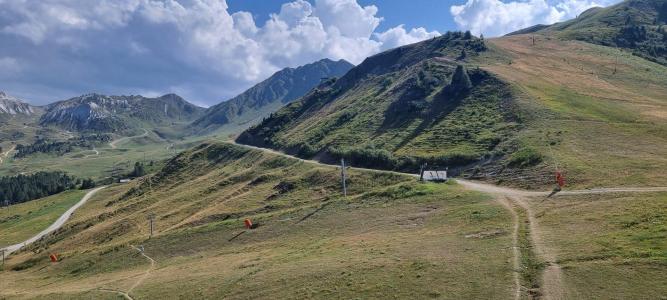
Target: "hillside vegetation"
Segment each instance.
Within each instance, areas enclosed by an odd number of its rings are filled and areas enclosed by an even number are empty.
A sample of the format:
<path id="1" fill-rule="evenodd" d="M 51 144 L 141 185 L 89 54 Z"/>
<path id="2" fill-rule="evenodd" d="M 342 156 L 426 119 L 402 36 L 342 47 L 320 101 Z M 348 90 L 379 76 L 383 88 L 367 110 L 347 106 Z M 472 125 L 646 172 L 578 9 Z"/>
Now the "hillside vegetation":
<path id="1" fill-rule="evenodd" d="M 605 8 L 594 8 L 584 12 L 575 19 L 549 26 L 538 26 L 516 32 L 515 34 L 528 33 L 533 32 L 556 36 L 563 39 L 584 41 L 595 44 L 626 49 L 635 55 L 667 66 L 667 0 L 627 0 L 616 5 Z"/>
<path id="2" fill-rule="evenodd" d="M 455 184 L 420 184 L 411 177 L 389 173 L 349 170 L 348 198 L 341 196 L 338 170 L 228 144 L 207 143 L 180 154 L 169 161 L 161 171 L 130 186 L 114 186 L 99 193 L 65 227 L 10 259 L 4 272 L 0 273 L 0 297 L 95 298 L 110 295 L 99 288 L 128 291 L 150 266 L 130 245 L 143 245 L 146 254 L 158 263 L 147 278 L 129 293 L 136 298 L 252 298 L 411 297 L 477 298 L 510 297 L 513 290 L 511 256 L 510 215 L 498 204 L 485 195 L 465 191 Z M 148 214 L 155 214 L 156 235 L 148 241 Z M 62 260 L 57 264 L 48 263 L 46 253 L 58 253 Z M 260 225 L 254 230 L 243 229 L 245 217 Z"/>
<path id="3" fill-rule="evenodd" d="M 488 45 L 503 56 L 491 55 L 480 58 L 482 68 L 497 75 L 503 80 L 512 84 L 520 93 L 516 102 L 526 127 L 517 137 L 524 148 L 532 149 L 543 157 L 543 163 L 534 167 L 534 171 L 544 170 L 550 179 L 557 168 L 566 173 L 568 187 L 633 186 L 662 186 L 667 184 L 664 173 L 667 163 L 664 159 L 667 155 L 667 67 L 649 61 L 623 51 L 576 41 L 562 41 L 548 37 L 537 37 L 534 45 L 530 35 L 517 35 L 490 40 Z M 536 182 L 531 172 L 516 173 L 490 165 L 481 167 L 480 175 L 500 180 L 507 184 L 515 184 L 519 182 Z"/>
<path id="4" fill-rule="evenodd" d="M 630 185 L 667 185 L 663 172 L 667 146 L 665 120 L 667 85 L 667 68 L 649 57 L 603 45 L 613 45 L 602 41 L 625 25 L 616 22 L 619 18 L 639 22 L 661 22 L 663 14 L 660 1 L 625 1 L 619 5 L 591 10 L 571 21 L 547 27 L 537 26 L 509 36 L 484 41 L 458 33 L 452 33 L 427 41 L 391 50 L 369 58 L 339 80 L 323 86 L 273 114 L 262 123 L 249 129 L 238 137 L 237 142 L 277 149 L 303 157 L 334 163 L 342 156 L 355 166 L 414 171 L 424 162 L 433 168 L 449 166 L 452 173 L 499 183 L 534 188 L 553 184 L 556 170 L 565 171 L 568 187 L 584 187 Z M 457 69 L 463 69 L 470 80 L 470 87 L 462 92 L 455 86 L 467 86 L 466 81 L 455 75 Z M 591 39 L 574 38 L 577 33 L 586 32 Z"/>
<path id="5" fill-rule="evenodd" d="M 514 113 L 511 88 L 492 74 L 468 64 L 468 59 L 486 50 L 484 41 L 460 32 L 454 32 L 423 42 L 391 50 L 371 57 L 339 79 L 312 91 L 301 99 L 285 107 L 242 134 L 237 141 L 258 146 L 275 148 L 306 158 L 316 157 L 324 161 L 334 161 L 343 156 L 357 166 L 414 171 L 425 161 L 433 165 L 463 166 L 486 157 L 502 156 L 507 150 L 497 146 L 511 138 L 518 128 L 520 120 Z"/>
<path id="6" fill-rule="evenodd" d="M 36 200 L 14 205 L 0 209 L 0 248 L 24 241 L 43 230 L 53 223 L 59 216 L 81 199 L 85 191 L 75 190 L 71 190 Z"/>

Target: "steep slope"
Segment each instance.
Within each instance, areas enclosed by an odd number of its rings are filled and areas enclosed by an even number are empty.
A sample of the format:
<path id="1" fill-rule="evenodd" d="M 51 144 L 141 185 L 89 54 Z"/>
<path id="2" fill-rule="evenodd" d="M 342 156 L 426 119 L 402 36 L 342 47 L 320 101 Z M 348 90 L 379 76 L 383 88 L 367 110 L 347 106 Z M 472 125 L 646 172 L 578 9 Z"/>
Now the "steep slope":
<path id="1" fill-rule="evenodd" d="M 134 129 L 144 126 L 166 125 L 176 122 L 187 122 L 201 115 L 204 109 L 189 103 L 177 95 L 170 94 L 155 98 L 148 98 L 140 96 L 108 96 L 96 94 L 89 94 L 47 105 L 45 114 L 40 118 L 40 126 L 56 126 L 70 130 L 82 131 L 115 132 Z"/>
<path id="2" fill-rule="evenodd" d="M 616 5 L 604 8 L 593 8 L 584 12 L 575 19 L 549 26 L 539 25 L 510 34 L 538 33 L 552 35 L 569 40 L 578 40 L 601 45 L 628 49 L 636 55 L 664 65 L 667 65 L 667 20 L 667 0 L 627 0 Z"/>
<path id="3" fill-rule="evenodd" d="M 331 81 L 275 113 L 261 123 L 251 128 L 238 137 L 237 142 L 283 150 L 307 158 L 316 157 L 325 161 L 334 161 L 340 157 L 347 157 L 353 165 L 389 169 L 416 170 L 423 161 L 433 165 L 461 166 L 484 158 L 502 155 L 499 145 L 509 140 L 519 120 L 513 111 L 511 88 L 493 75 L 468 63 L 470 59 L 487 50 L 484 41 L 460 32 L 454 32 L 423 42 L 394 49 L 368 58 L 337 81 Z"/>
<path id="4" fill-rule="evenodd" d="M 296 68 L 286 68 L 277 72 L 267 79 L 247 90 L 241 94 L 227 101 L 221 103 L 208 109 L 205 114 L 193 122 L 191 126 L 194 130 L 208 132 L 225 125 L 248 126 L 280 108 L 282 106 L 302 96 L 321 82 L 323 78 L 339 77 L 345 74 L 353 65 L 343 60 L 335 61 L 324 59 L 319 61 Z"/>
<path id="5" fill-rule="evenodd" d="M 28 116 L 33 115 L 37 113 L 37 108 L 28 104 L 17 98 L 8 95 L 2 91 L 0 91 L 0 115 L 8 115 L 12 116 L 17 115 L 24 115 Z"/>

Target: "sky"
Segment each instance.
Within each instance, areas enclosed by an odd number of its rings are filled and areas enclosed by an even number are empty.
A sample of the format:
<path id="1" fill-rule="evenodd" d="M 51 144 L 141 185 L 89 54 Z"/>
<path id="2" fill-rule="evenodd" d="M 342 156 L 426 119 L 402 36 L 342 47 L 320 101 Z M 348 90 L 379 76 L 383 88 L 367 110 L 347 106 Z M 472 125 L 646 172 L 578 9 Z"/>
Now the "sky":
<path id="1" fill-rule="evenodd" d="M 492 37 L 537 24 L 549 24 L 573 18 L 590 7 L 611 5 L 621 0 L 294 0 L 0 0 L 0 90 L 36 105 L 41 105 L 93 92 L 112 95 L 141 95 L 152 97 L 174 92 L 192 103 L 207 107 L 228 99 L 286 67 L 294 67 L 326 58 L 343 59 L 357 65 L 367 57 L 388 49 L 434 37 L 449 30 L 466 30 Z"/>

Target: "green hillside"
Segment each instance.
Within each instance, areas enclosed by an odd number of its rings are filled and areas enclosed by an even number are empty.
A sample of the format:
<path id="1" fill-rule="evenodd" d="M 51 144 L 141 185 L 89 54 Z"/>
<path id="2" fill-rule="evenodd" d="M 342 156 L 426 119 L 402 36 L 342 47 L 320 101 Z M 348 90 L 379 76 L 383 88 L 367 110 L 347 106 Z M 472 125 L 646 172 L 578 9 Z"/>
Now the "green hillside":
<path id="1" fill-rule="evenodd" d="M 575 19 L 549 26 L 536 26 L 513 34 L 531 33 L 531 32 L 557 36 L 564 39 L 584 41 L 605 46 L 616 47 L 627 49 L 638 56 L 667 66 L 667 15 L 667 0 L 626 0 L 622 3 L 606 8 L 594 8 L 584 12 Z"/>
<path id="2" fill-rule="evenodd" d="M 661 185 L 667 183 L 662 173 L 667 164 L 663 158 L 667 153 L 666 100 L 667 90 L 667 68 L 649 58 L 610 47 L 562 37 L 584 27 L 601 39 L 608 32 L 619 29 L 618 24 L 600 25 L 604 17 L 626 9 L 632 15 L 660 16 L 652 2 L 628 1 L 616 6 L 588 11 L 577 19 L 545 29 L 539 26 L 523 33 L 541 29 L 541 34 L 517 34 L 484 41 L 458 34 L 450 34 L 434 39 L 388 51 L 369 58 L 338 81 L 323 86 L 273 114 L 262 123 L 249 129 L 238 137 L 237 142 L 280 150 L 303 157 L 333 163 L 344 157 L 355 166 L 414 171 L 424 162 L 433 167 L 450 167 L 453 173 L 504 184 L 535 188 L 553 184 L 555 170 L 565 171 L 570 187 L 585 187 L 625 185 Z M 463 93 L 454 88 L 463 82 L 453 75 L 460 65 L 473 85 Z M 606 30 L 593 30 L 585 25 L 605 26 Z"/>
<path id="3" fill-rule="evenodd" d="M 206 143 L 180 154 L 169 161 L 161 171 L 138 182 L 108 188 L 89 201 L 65 227 L 10 259 L 0 277 L 0 282 L 15 284 L 1 286 L 0 297 L 51 298 L 96 298 L 115 295 L 102 289 L 126 291 L 134 298 L 321 298 L 452 297 L 479 298 L 510 297 L 513 291 L 511 251 L 501 251 L 511 246 L 511 218 L 501 205 L 484 195 L 467 191 L 454 184 L 421 184 L 411 177 L 389 173 L 349 170 L 347 199 L 340 192 L 339 170 L 228 144 Z M 154 268 L 149 267 L 148 261 L 129 245 L 143 246 L 146 254 L 157 262 Z M 147 217 L 155 214 L 156 234 L 148 240 Z M 59 264 L 49 264 L 44 253 L 59 253 Z M 245 217 L 260 225 L 254 230 L 243 229 Z M 150 275 L 136 284 L 147 269 Z"/>
<path id="4" fill-rule="evenodd" d="M 346 157 L 355 165 L 360 166 L 404 170 L 417 170 L 420 163 L 460 166 L 486 158 L 502 156 L 504 150 L 497 146 L 509 140 L 518 128 L 520 120 L 514 112 L 511 87 L 492 74 L 474 66 L 470 60 L 486 50 L 484 41 L 456 31 L 427 41 L 391 50 L 369 58 L 336 81 L 332 81 L 282 109 L 242 134 L 237 141 L 254 145 L 279 149 L 307 158 L 316 157 L 324 161 L 334 161 L 340 157 Z"/>

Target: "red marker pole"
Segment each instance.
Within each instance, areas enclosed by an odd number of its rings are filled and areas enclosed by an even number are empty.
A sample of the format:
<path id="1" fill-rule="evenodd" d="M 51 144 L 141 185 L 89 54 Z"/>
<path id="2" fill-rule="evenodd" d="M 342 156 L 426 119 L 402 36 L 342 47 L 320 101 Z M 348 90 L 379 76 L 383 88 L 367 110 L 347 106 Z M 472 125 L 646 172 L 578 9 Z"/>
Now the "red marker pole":
<path id="1" fill-rule="evenodd" d="M 561 186 L 561 188 L 565 185 L 565 181 L 560 171 L 557 171 L 556 174 L 556 180 L 560 188 Z"/>

